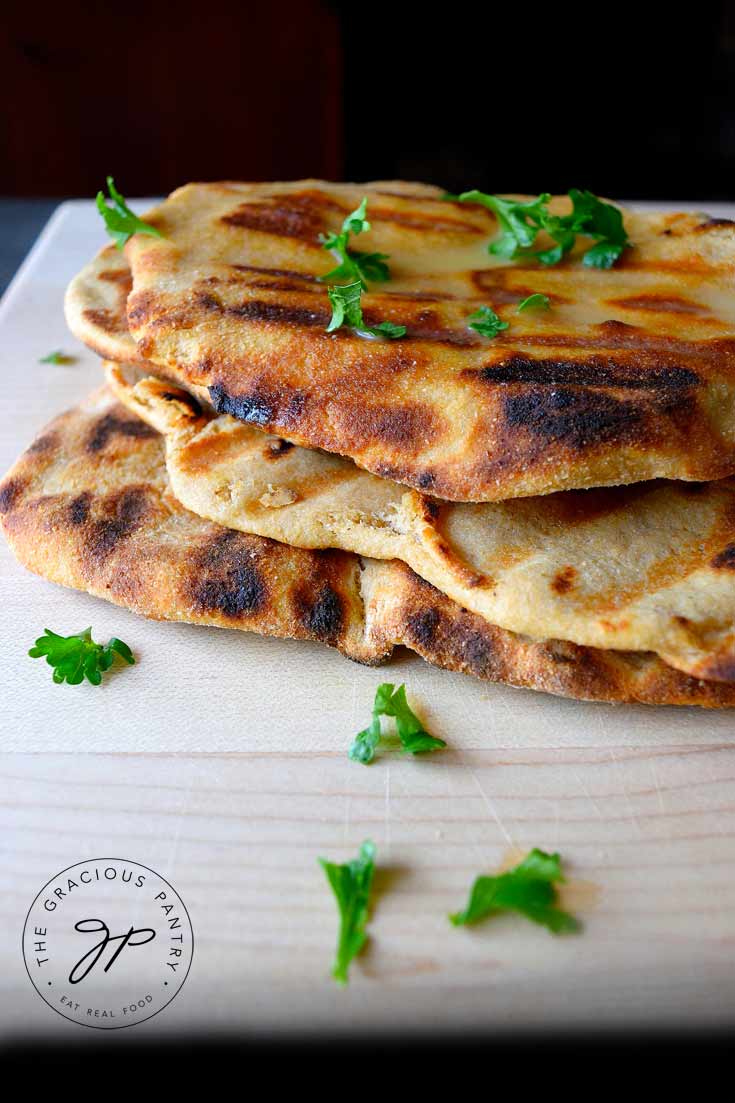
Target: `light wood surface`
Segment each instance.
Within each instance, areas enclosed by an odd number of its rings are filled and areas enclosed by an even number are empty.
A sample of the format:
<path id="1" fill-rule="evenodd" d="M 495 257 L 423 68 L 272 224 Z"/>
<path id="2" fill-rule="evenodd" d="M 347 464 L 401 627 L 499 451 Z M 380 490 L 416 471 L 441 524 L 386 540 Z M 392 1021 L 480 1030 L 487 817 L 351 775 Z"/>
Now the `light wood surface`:
<path id="1" fill-rule="evenodd" d="M 364 670 L 321 648 L 218 631 L 148 623 L 90 598 L 58 589 L 24 573 L 0 548 L 0 610 L 4 687 L 0 732 L 0 924 L 0 1032 L 30 1038 L 38 1031 L 78 1040 L 83 1031 L 47 1010 L 27 980 L 19 938 L 30 901 L 49 878 L 67 865 L 96 856 L 122 856 L 151 866 L 174 884 L 188 905 L 196 937 L 195 959 L 186 985 L 167 1011 L 125 1035 L 161 1037 L 189 1028 L 201 1033 L 310 1031 L 322 1036 L 374 1028 L 447 1032 L 486 1028 L 520 1033 L 530 1027 L 724 1024 L 735 1018 L 735 970 L 730 959 L 735 930 L 735 718 L 732 714 L 583 705 L 449 676 L 405 655 L 383 672 Z M 98 383 L 98 364 L 66 334 L 61 306 L 64 285 L 102 238 L 90 204 L 63 206 L 0 309 L 4 415 L 0 421 L 0 466 L 4 469 L 44 422 Z M 561 850 L 570 877 L 564 900 L 585 922 L 584 934 L 559 940 L 521 920 L 501 918 L 473 931 L 451 929 L 445 915 L 462 904 L 474 875 L 505 865 L 533 846 Z M 329 978 L 337 914 L 316 857 L 346 860 L 366 836 L 376 841 L 380 866 L 370 944 L 344 993 Z M 352 734 L 366 723 L 375 686 L 386 677 L 405 682 L 428 727 L 451 743 L 450 751 L 419 761 L 388 754 L 366 769 L 345 757 Z M 102 635 L 117 633 L 136 647 L 141 663 L 111 678 L 104 688 L 53 686 L 48 669 L 24 654 L 44 626 L 71 632 L 89 623 Z M 73 366 L 38 365 L 39 358 L 57 347 L 80 355 Z"/>

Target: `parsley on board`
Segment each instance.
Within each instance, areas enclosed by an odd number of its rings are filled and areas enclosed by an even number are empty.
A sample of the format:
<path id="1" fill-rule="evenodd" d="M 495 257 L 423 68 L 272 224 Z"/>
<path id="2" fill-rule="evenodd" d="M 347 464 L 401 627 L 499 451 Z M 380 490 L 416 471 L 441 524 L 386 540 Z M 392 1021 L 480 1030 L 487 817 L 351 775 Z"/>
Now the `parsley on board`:
<path id="1" fill-rule="evenodd" d="M 509 324 L 501 320 L 492 308 L 485 306 L 481 306 L 477 311 L 467 317 L 468 323 L 470 328 L 489 338 L 493 338 L 497 336 L 499 332 L 509 328 Z"/>
<path id="2" fill-rule="evenodd" d="M 500 236 L 489 244 L 488 250 L 491 254 L 510 259 L 531 255 L 545 265 L 557 264 L 573 247 L 578 235 L 592 238 L 596 243 L 584 253 L 583 263 L 587 266 L 605 269 L 610 268 L 630 244 L 624 225 L 621 211 L 613 205 L 605 202 L 587 190 L 571 189 L 568 194 L 572 202 L 572 212 L 563 216 L 552 215 L 548 209 L 551 194 L 543 193 L 533 200 L 518 201 L 473 190 L 451 197 L 455 201 L 481 204 L 491 210 L 497 218 Z M 540 231 L 544 232 L 555 242 L 552 247 L 534 252 L 532 248 Z"/>
<path id="3" fill-rule="evenodd" d="M 517 314 L 528 310 L 548 310 L 550 306 L 550 300 L 546 295 L 539 293 L 534 293 L 523 299 L 517 306 Z"/>
<path id="4" fill-rule="evenodd" d="M 362 283 L 357 280 L 348 284 L 328 287 L 328 294 L 332 309 L 332 317 L 326 331 L 330 333 L 344 325 L 351 327 L 362 333 L 377 337 L 384 337 L 395 339 L 405 336 L 406 326 L 387 322 L 382 322 L 373 327 L 365 326 L 361 307 Z"/>
<path id="5" fill-rule="evenodd" d="M 340 919 L 338 942 L 332 973 L 333 978 L 341 985 L 347 985 L 349 967 L 353 959 L 359 954 L 367 939 L 365 928 L 367 924 L 370 892 L 373 875 L 376 849 L 373 843 L 367 840 L 361 845 L 357 858 L 340 865 L 320 858 L 319 862 L 326 875 L 337 902 Z"/>
<path id="6" fill-rule="evenodd" d="M 563 882 L 559 853 L 549 854 L 534 848 L 515 868 L 495 876 L 480 876 L 474 881 L 466 909 L 449 916 L 450 920 L 455 926 L 473 924 L 483 919 L 508 911 L 515 912 L 545 927 L 555 934 L 576 932 L 582 928 L 580 922 L 557 907 L 556 882 Z"/>
<path id="7" fill-rule="evenodd" d="M 76 358 L 70 355 L 66 354 L 61 350 L 55 350 L 55 351 L 40 359 L 38 363 L 45 364 L 64 365 L 74 363 Z"/>
<path id="8" fill-rule="evenodd" d="M 324 249 L 335 254 L 340 263 L 319 280 L 326 282 L 345 280 L 351 283 L 359 281 L 363 290 L 367 290 L 368 282 L 384 282 L 390 279 L 390 272 L 385 262 L 389 259 L 388 255 L 379 253 L 362 253 L 349 248 L 350 237 L 370 230 L 370 223 L 366 217 L 367 197 L 365 196 L 359 206 L 345 218 L 340 234 L 320 234 L 320 240 Z"/>
<path id="9" fill-rule="evenodd" d="M 113 177 L 107 176 L 107 184 L 111 206 L 108 205 L 108 200 L 102 191 L 97 192 L 96 203 L 98 210 L 104 221 L 108 233 L 115 243 L 118 249 L 122 249 L 128 240 L 136 233 L 141 233 L 161 238 L 163 236 L 159 230 L 145 222 L 133 213 L 128 207 L 124 198 L 115 187 Z"/>
<path id="10" fill-rule="evenodd" d="M 115 655 L 119 656 L 131 665 L 136 662 L 129 646 L 119 639 L 114 637 L 104 646 L 93 641 L 91 635 L 91 628 L 87 628 L 84 632 L 66 637 L 60 636 L 45 628 L 45 634 L 37 639 L 34 647 L 29 650 L 28 655 L 33 658 L 46 657 L 47 662 L 53 669 L 53 681 L 58 684 L 65 682 L 73 685 L 81 683 L 85 677 L 92 684 L 99 685 L 104 672 L 112 665 Z"/>
<path id="11" fill-rule="evenodd" d="M 373 760 L 376 749 L 382 737 L 381 716 L 395 718 L 396 730 L 403 749 L 410 754 L 421 754 L 437 750 L 447 746 L 444 741 L 430 735 L 423 727 L 407 703 L 405 685 L 401 685 L 397 690 L 392 683 L 384 683 L 378 686 L 374 700 L 372 720 L 370 726 L 359 733 L 349 750 L 349 757 L 353 760 L 367 765 Z"/>

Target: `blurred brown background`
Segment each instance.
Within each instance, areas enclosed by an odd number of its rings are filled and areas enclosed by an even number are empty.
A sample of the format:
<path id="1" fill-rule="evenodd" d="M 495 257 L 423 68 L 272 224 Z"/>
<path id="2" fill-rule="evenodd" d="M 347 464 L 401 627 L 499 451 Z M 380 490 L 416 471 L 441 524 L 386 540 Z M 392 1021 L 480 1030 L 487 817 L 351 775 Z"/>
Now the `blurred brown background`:
<path id="1" fill-rule="evenodd" d="M 187 179 L 398 176 L 431 179 L 452 189 L 476 186 L 494 190 L 564 190 L 576 184 L 614 197 L 735 198 L 735 2 L 705 0 L 677 16 L 675 6 L 625 2 L 612 5 L 465 5 L 309 0 L 153 4 L 129 8 L 114 4 L 12 2 L 3 6 L 0 52 L 3 109 L 0 124 L 0 193 L 9 196 L 93 195 L 109 171 L 127 195 L 164 193 Z"/>

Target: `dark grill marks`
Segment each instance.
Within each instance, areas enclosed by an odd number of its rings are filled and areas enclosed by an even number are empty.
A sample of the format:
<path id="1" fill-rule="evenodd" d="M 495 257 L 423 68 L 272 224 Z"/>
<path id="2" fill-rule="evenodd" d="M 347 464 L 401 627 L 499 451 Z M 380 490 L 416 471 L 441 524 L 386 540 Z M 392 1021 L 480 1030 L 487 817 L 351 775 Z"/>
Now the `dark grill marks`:
<path id="1" fill-rule="evenodd" d="M 712 560 L 711 565 L 713 568 L 720 569 L 735 570 L 735 543 L 731 543 L 726 547 Z"/>
<path id="2" fill-rule="evenodd" d="M 87 439 L 86 448 L 88 452 L 95 453 L 104 449 L 112 436 L 119 435 L 129 438 L 144 439 L 156 438 L 159 434 L 144 422 L 138 419 L 121 418 L 113 414 L 106 414 L 93 426 Z"/>
<path id="3" fill-rule="evenodd" d="M 190 586 L 193 603 L 199 611 L 217 611 L 230 618 L 237 619 L 258 613 L 267 605 L 268 593 L 265 581 L 258 568 L 257 556 L 252 556 L 253 543 L 241 534 L 226 529 L 217 535 L 200 553 Z"/>
<path id="4" fill-rule="evenodd" d="M 208 292 L 201 292 L 197 297 L 198 304 L 206 310 L 247 321 L 261 322 L 285 325 L 318 326 L 326 328 L 331 315 L 325 310 L 311 310 L 301 307 L 292 307 L 278 302 L 253 300 L 237 305 L 223 305 L 216 296 Z"/>
<path id="5" fill-rule="evenodd" d="M 217 383 L 208 388 L 211 402 L 217 413 L 226 413 L 242 421 L 262 426 L 276 424 L 288 428 L 298 423 L 304 410 L 306 399 L 302 393 L 278 394 L 256 388 L 251 394 L 233 395 L 227 392 L 223 384 Z"/>
<path id="6" fill-rule="evenodd" d="M 678 366 L 664 367 L 656 369 L 643 369 L 607 358 L 588 358 L 583 361 L 548 359 L 536 359 L 515 355 L 504 361 L 480 369 L 476 374 L 481 381 L 492 383 L 523 383 L 553 385 L 574 384 L 582 386 L 605 387 L 620 387 L 645 390 L 659 390 L 663 388 L 681 388 L 697 385 L 700 381 L 698 375 L 689 369 Z"/>
<path id="7" fill-rule="evenodd" d="M 313 600 L 303 592 L 296 594 L 296 603 L 299 608 L 302 622 L 310 635 L 323 642 L 334 643 L 339 639 L 344 623 L 344 613 L 342 601 L 339 595 L 329 583 L 325 583 L 321 588 L 315 600 Z"/>
<path id="8" fill-rule="evenodd" d="M 348 213 L 343 206 L 317 191 L 307 191 L 273 196 L 253 202 L 245 202 L 220 220 L 226 225 L 283 237 L 296 238 L 321 250 L 319 234 L 327 229 L 326 215 L 330 212 L 341 214 Z"/>
<path id="9" fill-rule="evenodd" d="M 315 326 L 326 327 L 330 319 L 330 313 L 326 311 L 314 311 L 304 308 L 292 307 L 279 303 L 254 300 L 238 306 L 221 307 L 224 313 L 245 320 L 256 321 L 286 325 Z"/>
<path id="10" fill-rule="evenodd" d="M 0 485 L 0 514 L 5 514 L 11 512 L 26 488 L 26 481 L 19 478 L 12 478 Z"/>
<path id="11" fill-rule="evenodd" d="M 407 626 L 411 639 L 424 648 L 429 648 L 433 643 L 441 618 L 440 612 L 436 608 L 430 607 L 408 617 Z"/>
<path id="12" fill-rule="evenodd" d="M 86 522 L 89 516 L 91 500 L 91 496 L 90 492 L 84 492 L 71 500 L 67 508 L 67 514 L 69 522 L 74 526 L 78 526 Z"/>
<path id="13" fill-rule="evenodd" d="M 635 296 L 607 300 L 607 305 L 621 307 L 625 309 L 685 314 L 705 314 L 709 312 L 699 304 L 675 295 L 661 295 L 650 293 Z"/>
<path id="14" fill-rule="evenodd" d="M 287 280 L 302 281 L 309 283 L 319 283 L 318 277 L 309 273 L 298 272 L 294 270 L 286 269 L 278 269 L 240 264 L 232 264 L 229 267 L 236 271 L 250 273 L 257 275 L 268 276 Z"/>
<path id="15" fill-rule="evenodd" d="M 628 439 L 643 420 L 643 411 L 631 402 L 592 392 L 574 390 L 570 388 L 560 388 L 556 390 L 530 389 L 524 393 L 508 396 L 502 401 L 507 426 L 513 431 L 525 429 L 544 442 L 564 445 L 578 450 L 595 447 L 598 443 Z"/>
<path id="16" fill-rule="evenodd" d="M 267 396 L 256 393 L 239 396 L 227 393 L 222 384 L 215 384 L 209 387 L 209 393 L 212 404 L 217 413 L 226 413 L 242 421 L 263 426 L 273 421 L 274 410 Z"/>
<path id="17" fill-rule="evenodd" d="M 94 563 L 104 561 L 117 547 L 121 542 L 134 533 L 147 516 L 149 509 L 148 494 L 145 488 L 133 486 L 102 499 L 101 507 L 102 517 L 89 523 L 85 533 L 85 556 Z"/>

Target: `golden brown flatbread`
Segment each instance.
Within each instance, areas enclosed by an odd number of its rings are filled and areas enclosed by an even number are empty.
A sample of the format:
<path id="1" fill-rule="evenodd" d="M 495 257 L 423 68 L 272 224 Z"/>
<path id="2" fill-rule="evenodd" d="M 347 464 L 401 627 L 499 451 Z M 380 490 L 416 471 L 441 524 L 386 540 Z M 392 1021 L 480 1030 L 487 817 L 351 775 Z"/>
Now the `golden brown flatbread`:
<path id="1" fill-rule="evenodd" d="M 439 666 L 487 679 L 584 699 L 723 707 L 735 704 L 735 686 L 693 679 L 665 665 L 653 655 L 598 651 L 556 641 L 534 642 L 503 631 L 463 610 L 400 563 L 368 560 L 340 551 L 306 551 L 220 527 L 185 510 L 170 492 L 165 472 L 163 440 L 153 429 L 119 405 L 107 389 L 50 423 L 0 483 L 0 519 L 5 536 L 21 563 L 49 580 L 86 591 L 149 617 L 243 629 L 269 635 L 321 640 L 360 662 L 383 662 L 396 644 L 405 644 Z"/>
<path id="2" fill-rule="evenodd" d="M 173 491 L 185 508 L 225 526 L 305 548 L 336 548 L 379 559 L 400 559 L 453 600 L 497 626 L 538 639 L 563 638 L 584 646 L 657 652 L 667 663 L 695 676 L 735 681 L 735 479 L 699 484 L 662 481 L 481 504 L 438 502 L 364 471 L 342 457 L 296 447 L 227 416 L 206 411 L 183 389 L 109 362 L 108 379 L 116 394 L 131 410 L 167 436 L 166 463 Z"/>
<path id="3" fill-rule="evenodd" d="M 376 474 L 450 500 L 479 501 L 543 494 L 562 489 L 630 483 L 660 477 L 693 480 L 721 478 L 735 473 L 735 224 L 686 214 L 626 214 L 626 228 L 634 245 L 609 272 L 586 268 L 576 252 L 556 267 L 492 258 L 485 248 L 498 229 L 488 209 L 444 201 L 438 188 L 389 182 L 355 186 L 303 181 L 286 184 L 194 184 L 178 190 L 148 216 L 165 237 L 134 235 L 125 248 L 134 276 L 127 317 L 141 357 L 183 383 L 206 387 L 216 408 L 299 444 L 345 455 Z M 331 311 L 322 277 L 335 263 L 320 245 L 319 234 L 335 230 L 366 195 L 372 230 L 354 240 L 355 249 L 390 254 L 391 282 L 371 284 L 363 299 L 367 324 L 387 320 L 408 327 L 401 340 L 375 341 L 342 329 L 326 333 Z M 482 305 L 492 306 L 510 326 L 492 340 L 468 327 L 468 316 Z M 535 291 L 549 296 L 551 310 L 517 313 L 518 302 Z"/>

